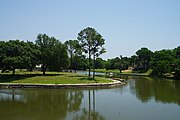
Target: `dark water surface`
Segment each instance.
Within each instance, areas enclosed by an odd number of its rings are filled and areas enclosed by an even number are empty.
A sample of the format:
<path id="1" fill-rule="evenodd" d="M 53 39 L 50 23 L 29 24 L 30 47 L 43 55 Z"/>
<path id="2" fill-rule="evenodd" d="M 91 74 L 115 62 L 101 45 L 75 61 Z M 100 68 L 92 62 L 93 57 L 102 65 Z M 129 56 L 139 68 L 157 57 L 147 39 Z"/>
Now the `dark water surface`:
<path id="1" fill-rule="evenodd" d="M 42 89 L 0 89 L 0 120 L 89 120 L 152 120 L 180 120 L 180 81 L 160 79 L 142 78 L 138 77 L 132 78 L 132 77 L 128 79 L 127 84 L 116 88 L 106 89 Z"/>

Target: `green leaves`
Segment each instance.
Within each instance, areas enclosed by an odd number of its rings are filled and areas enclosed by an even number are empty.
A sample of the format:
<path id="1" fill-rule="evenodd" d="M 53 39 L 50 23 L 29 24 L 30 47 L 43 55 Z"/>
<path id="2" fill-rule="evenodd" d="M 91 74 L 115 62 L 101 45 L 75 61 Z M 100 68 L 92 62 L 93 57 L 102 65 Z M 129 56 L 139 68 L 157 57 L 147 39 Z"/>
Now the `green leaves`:
<path id="1" fill-rule="evenodd" d="M 89 75 L 90 77 L 90 73 L 91 65 L 90 67 L 91 59 L 91 55 L 93 55 L 94 63 L 94 67 L 93 65 L 94 71 L 93 73 L 96 71 L 95 70 L 95 61 L 96 57 L 100 56 L 101 54 L 105 53 L 105 48 L 103 48 L 104 43 L 105 45 L 105 40 L 103 38 L 94 28 L 88 27 L 80 31 L 80 33 L 79 33 L 77 38 L 79 41 L 83 51 L 86 54 L 88 54 L 89 60 Z M 94 73 L 93 75 L 93 79 L 94 77 Z"/>
<path id="2" fill-rule="evenodd" d="M 36 65 L 36 62 L 33 64 L 31 60 L 34 58 L 36 54 L 32 52 L 37 51 L 37 50 L 33 48 L 35 48 L 33 43 L 27 42 L 27 43 L 23 41 L 15 40 L 9 40 L 11 41 L 3 42 L 3 47 L 1 47 L 0 52 L 1 50 L 1 55 L 0 55 L 1 57 L 0 66 L 3 71 L 7 69 L 12 70 L 14 71 L 13 74 L 14 74 L 16 68 L 17 69 L 28 68 L 33 65 Z M 2 46 L 2 43 L 1 44 Z"/>
<path id="3" fill-rule="evenodd" d="M 69 40 L 65 42 L 66 47 L 67 46 L 70 58 L 70 70 L 72 73 L 72 68 L 75 68 L 76 69 L 75 65 L 76 67 L 77 65 L 77 61 L 76 63 L 77 59 L 77 55 L 78 56 L 82 54 L 82 50 L 80 45 L 78 41 L 76 40 Z"/>
<path id="4" fill-rule="evenodd" d="M 39 34 L 37 37 L 36 44 L 38 47 L 40 51 L 40 62 L 42 65 L 42 67 L 43 73 L 44 75 L 46 70 L 49 66 L 51 71 L 52 70 L 61 71 L 66 65 L 67 64 L 62 64 L 64 63 L 62 62 L 67 63 L 67 51 L 65 45 L 64 45 L 54 37 L 49 37 L 48 35 L 44 34 Z"/>
<path id="5" fill-rule="evenodd" d="M 85 53 L 89 53 L 90 55 L 95 54 L 98 52 L 100 53 L 99 51 L 101 51 L 102 48 L 104 49 L 104 51 L 105 52 L 101 52 L 102 53 L 106 52 L 105 51 L 105 50 L 106 49 L 102 47 L 105 44 L 105 41 L 101 35 L 93 28 L 88 27 L 86 28 L 81 31 L 80 32 L 78 35 L 77 39 L 79 40 L 80 44 L 80 45 Z"/>

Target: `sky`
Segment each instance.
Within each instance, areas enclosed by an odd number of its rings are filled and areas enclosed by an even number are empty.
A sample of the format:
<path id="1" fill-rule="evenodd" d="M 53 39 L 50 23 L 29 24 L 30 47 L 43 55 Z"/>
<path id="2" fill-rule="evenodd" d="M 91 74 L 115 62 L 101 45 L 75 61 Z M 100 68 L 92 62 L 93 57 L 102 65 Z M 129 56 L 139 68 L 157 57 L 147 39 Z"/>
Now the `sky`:
<path id="1" fill-rule="evenodd" d="M 62 42 L 65 42 L 66 40 L 77 39 L 78 33 L 87 27 L 92 27 L 96 29 L 103 37 L 105 39 L 105 43 L 104 47 L 106 48 L 107 52 L 101 56 L 104 59 L 113 58 L 121 55 L 130 57 L 130 56 L 134 55 L 136 51 L 143 47 L 147 47 L 149 49 L 153 51 L 165 49 L 171 49 L 175 48 L 180 45 L 180 0 L 0 0 L 0 41 L 17 40 L 15 39 L 27 41 L 28 40 L 33 42 L 37 39 L 37 34 L 47 34 L 48 36 L 52 36 L 58 39 Z"/>

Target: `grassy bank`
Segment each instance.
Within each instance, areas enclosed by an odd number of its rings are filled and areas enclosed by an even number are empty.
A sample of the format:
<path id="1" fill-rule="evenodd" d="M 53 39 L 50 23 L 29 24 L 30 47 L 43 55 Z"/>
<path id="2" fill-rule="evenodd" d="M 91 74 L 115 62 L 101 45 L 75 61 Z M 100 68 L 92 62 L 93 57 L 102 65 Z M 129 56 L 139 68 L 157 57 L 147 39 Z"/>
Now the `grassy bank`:
<path id="1" fill-rule="evenodd" d="M 119 74 L 121 75 L 125 75 L 138 76 L 148 76 L 152 73 L 152 69 L 149 69 L 147 72 L 143 73 L 137 73 L 127 72 L 123 72 Z"/>
<path id="2" fill-rule="evenodd" d="M 106 73 L 107 72 L 117 73 L 123 75 L 135 75 L 139 76 L 137 75 L 142 76 L 149 76 L 151 74 L 152 70 L 153 69 L 149 69 L 147 72 L 143 73 L 133 73 L 132 70 L 122 70 L 122 73 L 119 73 L 121 72 L 117 69 L 113 70 L 108 70 L 108 71 L 105 69 L 96 69 L 96 72 Z"/>
<path id="3" fill-rule="evenodd" d="M 84 75 L 80 75 L 72 73 L 56 72 L 48 72 L 47 71 L 46 76 L 42 76 L 42 73 L 40 72 L 20 72 L 13 76 L 8 73 L 4 74 L 0 74 L 0 83 L 25 83 L 42 84 L 72 84 L 93 83 L 106 83 L 113 82 L 107 78 L 97 77 L 93 80 L 92 78 L 88 78 L 88 77 Z"/>
<path id="4" fill-rule="evenodd" d="M 97 69 L 94 71 L 102 73 L 110 72 L 115 73 L 119 73 L 119 70 L 117 69 L 111 70 L 101 69 Z"/>

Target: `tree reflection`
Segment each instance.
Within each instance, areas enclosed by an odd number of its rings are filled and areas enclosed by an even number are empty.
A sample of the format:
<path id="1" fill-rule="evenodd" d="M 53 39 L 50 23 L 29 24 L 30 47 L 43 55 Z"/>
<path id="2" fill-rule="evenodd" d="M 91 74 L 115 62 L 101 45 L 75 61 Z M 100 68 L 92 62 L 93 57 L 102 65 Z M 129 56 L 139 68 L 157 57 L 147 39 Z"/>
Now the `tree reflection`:
<path id="1" fill-rule="evenodd" d="M 82 111 L 83 112 L 79 115 L 77 115 L 72 119 L 75 120 L 105 120 L 105 118 L 97 112 L 93 111 L 92 110 L 89 115 L 89 112 L 89 111 L 84 108 Z"/>
<path id="2" fill-rule="evenodd" d="M 77 120 L 104 120 L 105 118 L 97 112 L 95 110 L 96 104 L 95 91 L 93 90 L 89 90 L 88 93 L 88 103 L 87 103 L 85 108 L 81 107 L 82 100 L 84 96 L 84 92 L 81 90 L 74 90 L 62 89 L 58 90 L 40 89 L 9 89 L 5 90 L 0 90 L 0 103 L 1 107 L 0 112 L 0 120 L 2 119 L 15 120 L 13 119 L 40 120 L 62 120 L 67 119 L 70 117 L 70 119 Z M 71 114 L 72 112 L 73 116 L 69 116 L 67 116 Z M 74 113 L 78 113 L 79 114 L 74 114 Z"/>
<path id="3" fill-rule="evenodd" d="M 88 104 L 88 109 L 84 108 L 82 109 L 80 114 L 75 115 L 73 118 L 73 120 L 105 120 L 105 118 L 101 115 L 100 114 L 100 113 L 95 111 L 95 104 L 96 106 L 95 98 L 96 100 L 95 96 L 95 92 L 96 91 L 92 90 L 92 94 L 91 93 L 90 89 L 88 92 L 88 98 L 89 102 L 88 100 L 89 106 Z M 91 94 L 92 96 L 92 100 L 91 98 Z M 94 108 L 91 108 L 92 107 Z"/>
<path id="4" fill-rule="evenodd" d="M 157 78 L 151 79 L 153 78 L 139 77 L 135 77 L 132 79 L 135 79 L 135 82 L 131 82 L 130 87 L 131 91 L 135 91 L 134 93 L 136 94 L 137 98 L 141 100 L 142 102 L 146 102 L 152 99 L 153 97 L 157 102 L 170 103 L 174 103 L 180 105 L 180 81 L 174 80 L 170 80 Z M 135 84 L 132 84 L 133 83 Z"/>
<path id="5" fill-rule="evenodd" d="M 27 90 L 23 90 L 17 91 L 19 90 L 13 90 L 13 92 L 2 93 L 2 91 L 0 91 L 0 102 L 1 106 L 0 113 L 0 119 L 6 119 L 10 120 L 17 119 L 26 119 L 26 120 L 30 119 L 41 120 L 41 119 L 46 120 L 61 119 L 65 119 L 68 111 L 76 111 L 80 109 L 81 102 L 83 97 L 83 92 L 81 91 L 72 90 L 74 91 L 68 90 L 31 90 L 33 89 L 29 90 L 25 89 Z M 4 97 L 6 93 L 7 94 L 13 97 L 13 99 L 9 99 L 9 97 L 2 98 Z M 17 92 L 20 97 L 17 97 Z"/>

